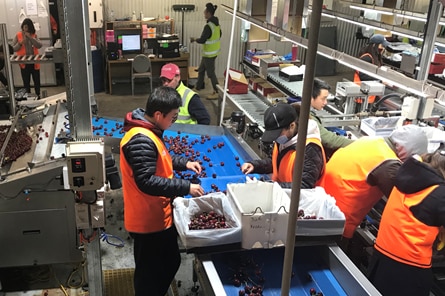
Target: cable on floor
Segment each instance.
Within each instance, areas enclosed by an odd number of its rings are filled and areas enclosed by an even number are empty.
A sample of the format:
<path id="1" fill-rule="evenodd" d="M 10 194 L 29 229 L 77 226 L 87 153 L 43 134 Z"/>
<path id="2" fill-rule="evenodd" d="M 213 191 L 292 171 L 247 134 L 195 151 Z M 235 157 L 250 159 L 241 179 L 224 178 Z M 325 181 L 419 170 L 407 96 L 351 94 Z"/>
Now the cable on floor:
<path id="1" fill-rule="evenodd" d="M 102 230 L 101 231 L 100 238 L 102 241 L 106 241 L 109 245 L 116 246 L 114 247 L 120 248 L 124 247 L 125 243 L 123 239 L 119 237 L 114 235 L 108 234 Z"/>

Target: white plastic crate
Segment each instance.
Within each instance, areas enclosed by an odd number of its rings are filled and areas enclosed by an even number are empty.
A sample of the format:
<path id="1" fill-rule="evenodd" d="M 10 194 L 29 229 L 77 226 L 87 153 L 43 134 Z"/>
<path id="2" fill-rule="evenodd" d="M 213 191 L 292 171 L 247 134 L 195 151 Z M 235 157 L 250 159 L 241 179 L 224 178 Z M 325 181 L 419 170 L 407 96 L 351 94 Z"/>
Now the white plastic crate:
<path id="1" fill-rule="evenodd" d="M 227 184 L 227 195 L 237 218 L 241 223 L 242 235 L 241 242 L 244 249 L 258 248 L 271 248 L 285 244 L 286 240 L 288 225 L 288 214 L 290 207 L 290 190 L 281 188 L 277 183 L 255 182 L 242 184 Z M 303 209 L 307 215 L 314 215 L 319 219 L 298 219 L 296 229 L 296 236 L 315 236 L 342 235 L 345 222 L 345 216 L 335 204 L 335 200 L 332 196 L 328 195 L 322 187 L 317 187 L 313 189 L 301 189 L 300 194 L 300 198 L 299 209 Z"/>
<path id="2" fill-rule="evenodd" d="M 397 116 L 395 117 L 372 117 L 366 118 L 361 121 L 360 129 L 369 136 L 380 136 L 384 137 L 388 136 L 396 129 L 398 121 L 401 119 Z"/>
<path id="3" fill-rule="evenodd" d="M 269 248 L 284 245 L 287 233 L 288 214 L 290 199 L 284 190 L 276 183 L 255 182 L 250 183 L 234 184 L 227 184 L 227 195 L 235 213 L 239 221 L 241 221 L 242 236 L 241 240 L 242 248 L 248 249 L 255 248 Z"/>

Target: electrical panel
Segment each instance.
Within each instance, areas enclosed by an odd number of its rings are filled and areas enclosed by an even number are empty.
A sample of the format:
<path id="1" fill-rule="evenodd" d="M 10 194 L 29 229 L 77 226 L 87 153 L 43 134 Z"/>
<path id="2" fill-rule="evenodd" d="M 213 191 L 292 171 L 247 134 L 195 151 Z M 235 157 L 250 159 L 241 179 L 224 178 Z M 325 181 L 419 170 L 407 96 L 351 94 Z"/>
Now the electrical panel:
<path id="1" fill-rule="evenodd" d="M 104 149 L 104 144 L 103 140 L 90 140 L 84 141 L 69 142 L 66 144 L 67 176 L 65 179 L 68 183 L 69 188 L 74 190 L 81 191 L 96 190 L 102 188 L 105 183 L 105 172 Z"/>

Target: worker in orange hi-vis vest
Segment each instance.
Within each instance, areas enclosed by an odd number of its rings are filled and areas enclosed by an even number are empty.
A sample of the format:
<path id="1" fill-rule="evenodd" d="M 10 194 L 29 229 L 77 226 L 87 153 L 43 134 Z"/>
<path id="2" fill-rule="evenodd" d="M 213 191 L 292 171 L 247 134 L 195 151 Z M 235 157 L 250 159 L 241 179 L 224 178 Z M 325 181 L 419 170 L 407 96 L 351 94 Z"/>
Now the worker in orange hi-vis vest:
<path id="1" fill-rule="evenodd" d="M 34 56 L 39 54 L 38 49 L 42 47 L 42 42 L 38 39 L 34 25 L 32 19 L 26 18 L 21 25 L 21 30 L 16 35 L 13 40 L 12 46 L 17 55 L 22 56 L 29 55 Z M 35 63 L 33 64 L 19 64 L 21 71 L 22 80 L 27 93 L 30 93 L 30 82 L 32 77 L 34 85 L 36 95 L 40 98 L 40 63 Z"/>
<path id="2" fill-rule="evenodd" d="M 371 63 L 379 67 L 383 65 L 382 56 L 383 51 L 390 43 L 386 40 L 384 36 L 379 34 L 375 34 L 369 39 L 369 43 L 360 49 L 359 54 L 359 58 L 364 61 Z M 360 85 L 361 81 L 374 81 L 378 79 L 356 70 L 354 74 L 354 82 Z M 373 104 L 377 96 L 368 96 L 368 104 Z M 361 105 L 363 102 L 362 98 L 357 98 L 356 103 Z"/>

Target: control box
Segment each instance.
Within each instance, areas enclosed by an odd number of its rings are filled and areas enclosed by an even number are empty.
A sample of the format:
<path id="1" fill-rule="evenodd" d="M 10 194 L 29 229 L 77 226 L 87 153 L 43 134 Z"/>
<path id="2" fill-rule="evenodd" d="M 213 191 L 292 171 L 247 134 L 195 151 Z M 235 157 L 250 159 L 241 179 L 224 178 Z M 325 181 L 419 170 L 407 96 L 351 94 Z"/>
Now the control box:
<path id="1" fill-rule="evenodd" d="M 367 95 L 382 96 L 385 94 L 385 85 L 381 83 L 378 81 L 362 81 L 360 87 L 361 91 L 365 94 Z"/>
<path id="2" fill-rule="evenodd" d="M 336 87 L 336 95 L 344 97 L 357 96 L 364 96 L 360 89 L 360 86 L 353 82 L 337 82 Z"/>
<path id="3" fill-rule="evenodd" d="M 68 183 L 70 189 L 81 191 L 96 190 L 102 188 L 105 183 L 105 177 L 104 144 L 103 140 L 87 140 L 83 141 L 68 142 L 66 145 L 67 175 L 64 181 Z"/>

